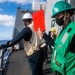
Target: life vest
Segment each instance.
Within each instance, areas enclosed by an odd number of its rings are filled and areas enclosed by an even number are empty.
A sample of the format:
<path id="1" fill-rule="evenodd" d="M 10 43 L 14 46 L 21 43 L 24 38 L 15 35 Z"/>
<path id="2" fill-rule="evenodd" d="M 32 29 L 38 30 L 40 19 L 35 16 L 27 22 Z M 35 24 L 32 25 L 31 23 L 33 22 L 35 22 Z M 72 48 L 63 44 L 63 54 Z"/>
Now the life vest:
<path id="1" fill-rule="evenodd" d="M 41 46 L 42 47 L 46 45 L 45 40 L 42 38 L 41 40 L 37 32 L 35 32 L 32 24 L 28 25 L 28 26 L 32 31 L 32 35 L 30 39 L 30 41 L 28 41 L 24 40 L 24 49 L 27 55 L 28 56 L 32 55 L 34 52 L 35 54 L 35 52 L 40 50 L 40 48 Z M 39 46 L 40 46 L 40 47 L 39 47 Z"/>
<path id="2" fill-rule="evenodd" d="M 51 67 L 53 71 L 57 71 L 64 75 L 65 75 L 66 72 L 66 75 L 75 75 L 75 53 L 72 53 L 69 47 L 69 46 L 71 43 L 73 37 L 75 33 L 75 23 L 73 22 L 71 22 L 63 31 L 60 35 L 59 33 L 59 36 L 56 38 L 54 47 L 52 55 L 51 63 Z M 67 73 L 72 67 L 74 71 L 74 74 L 67 74 Z"/>

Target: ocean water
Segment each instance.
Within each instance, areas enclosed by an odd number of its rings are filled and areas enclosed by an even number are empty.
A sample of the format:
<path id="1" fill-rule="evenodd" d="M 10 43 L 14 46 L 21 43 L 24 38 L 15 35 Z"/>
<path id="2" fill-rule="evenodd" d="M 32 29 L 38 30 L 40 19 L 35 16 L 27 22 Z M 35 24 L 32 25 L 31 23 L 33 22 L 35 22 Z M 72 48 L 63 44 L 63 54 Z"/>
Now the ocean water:
<path id="1" fill-rule="evenodd" d="M 6 44 L 9 40 L 0 40 L 0 46 L 2 44 Z"/>

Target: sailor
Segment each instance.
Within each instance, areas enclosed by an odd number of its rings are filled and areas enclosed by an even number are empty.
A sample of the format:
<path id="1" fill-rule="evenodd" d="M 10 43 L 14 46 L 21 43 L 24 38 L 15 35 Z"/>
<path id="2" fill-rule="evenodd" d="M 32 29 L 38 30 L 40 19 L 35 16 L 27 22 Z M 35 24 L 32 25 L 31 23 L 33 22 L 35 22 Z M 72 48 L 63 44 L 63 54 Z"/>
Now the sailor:
<path id="1" fill-rule="evenodd" d="M 41 45 L 41 41 L 39 40 L 41 40 L 37 32 L 35 32 L 33 26 L 32 15 L 29 13 L 25 13 L 23 16 L 22 20 L 23 20 L 25 27 L 18 35 L 7 44 L 8 46 L 8 47 L 12 45 L 14 45 L 20 41 L 20 40 L 24 39 L 24 49 L 27 55 L 28 61 L 31 68 L 32 74 L 33 75 L 43 75 L 42 66 L 43 68 L 43 56 L 44 58 L 42 50 L 40 49 L 42 49 L 44 45 Z M 43 41 L 42 44 L 45 44 L 43 42 L 45 41 Z"/>
<path id="2" fill-rule="evenodd" d="M 56 19 L 56 22 L 58 26 L 62 26 L 62 29 L 60 33 L 56 39 L 54 43 L 54 46 L 52 56 L 51 63 L 51 67 L 53 71 L 57 71 L 57 75 L 75 75 L 75 23 L 70 19 L 71 17 L 74 13 L 75 8 L 73 8 L 70 4 L 65 1 L 59 1 L 55 3 L 53 7 L 52 12 L 53 15 L 51 17 Z"/>

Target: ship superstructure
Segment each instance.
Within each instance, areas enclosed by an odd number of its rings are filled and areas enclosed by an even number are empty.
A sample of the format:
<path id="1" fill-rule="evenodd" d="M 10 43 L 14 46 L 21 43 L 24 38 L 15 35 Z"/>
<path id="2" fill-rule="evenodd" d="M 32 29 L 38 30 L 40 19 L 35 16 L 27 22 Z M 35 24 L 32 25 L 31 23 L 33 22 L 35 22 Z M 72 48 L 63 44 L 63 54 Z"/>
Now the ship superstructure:
<path id="1" fill-rule="evenodd" d="M 22 20 L 22 17 L 24 13 L 29 12 L 32 14 L 34 12 L 38 10 L 43 9 L 45 11 L 45 26 L 46 26 L 46 31 L 48 33 L 51 30 L 52 18 L 51 18 L 51 15 L 52 15 L 52 8 L 55 2 L 57 2 L 58 0 L 41 0 L 39 1 L 37 0 L 37 2 L 35 2 L 35 0 L 33 0 L 32 5 L 30 6 L 30 4 L 27 4 L 29 6 L 25 7 L 25 9 L 22 9 L 21 6 L 20 6 L 17 8 L 17 12 L 16 12 L 16 20 L 15 20 L 15 26 L 14 26 L 14 30 L 13 30 L 13 39 L 14 37 L 17 36 L 18 33 L 25 27 Z M 75 7 L 75 4 L 74 3 L 75 3 L 75 0 L 63 0 L 69 2 L 72 6 Z M 23 48 L 23 40 L 19 42 L 19 48 Z M 55 24 L 55 27 L 57 30 L 59 30 L 59 31 L 57 31 L 59 33 L 59 32 L 61 28 L 60 27 L 58 27 L 58 25 Z M 75 21 L 75 16 L 74 17 L 72 17 L 72 20 L 74 20 Z M 31 9 L 27 9 L 28 7 L 30 7 Z M 32 8 L 31 7 L 32 7 Z"/>

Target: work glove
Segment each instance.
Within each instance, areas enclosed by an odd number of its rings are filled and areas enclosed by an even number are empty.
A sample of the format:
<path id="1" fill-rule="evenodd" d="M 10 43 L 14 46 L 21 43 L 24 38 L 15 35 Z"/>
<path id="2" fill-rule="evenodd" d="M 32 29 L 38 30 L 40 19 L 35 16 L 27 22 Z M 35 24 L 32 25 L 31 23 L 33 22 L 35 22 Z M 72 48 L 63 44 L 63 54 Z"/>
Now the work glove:
<path id="1" fill-rule="evenodd" d="M 10 41 L 7 42 L 7 47 L 10 47 L 12 44 L 12 42 Z"/>

